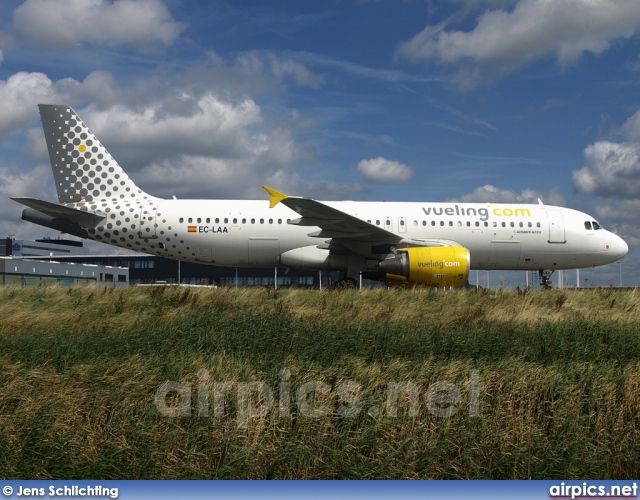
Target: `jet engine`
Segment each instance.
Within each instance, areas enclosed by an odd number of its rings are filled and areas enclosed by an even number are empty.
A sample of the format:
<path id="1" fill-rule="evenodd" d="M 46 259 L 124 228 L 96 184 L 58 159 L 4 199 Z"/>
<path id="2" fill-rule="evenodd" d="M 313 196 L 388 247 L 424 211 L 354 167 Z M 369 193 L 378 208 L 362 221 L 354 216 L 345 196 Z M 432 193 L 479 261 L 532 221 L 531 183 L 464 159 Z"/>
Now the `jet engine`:
<path id="1" fill-rule="evenodd" d="M 470 257 L 468 249 L 462 247 L 450 246 L 448 247 L 414 247 L 397 250 L 398 256 L 380 261 L 379 270 L 386 274 L 386 281 L 388 286 L 401 286 L 407 283 L 418 283 L 430 286 L 462 286 L 466 283 L 469 271 Z"/>

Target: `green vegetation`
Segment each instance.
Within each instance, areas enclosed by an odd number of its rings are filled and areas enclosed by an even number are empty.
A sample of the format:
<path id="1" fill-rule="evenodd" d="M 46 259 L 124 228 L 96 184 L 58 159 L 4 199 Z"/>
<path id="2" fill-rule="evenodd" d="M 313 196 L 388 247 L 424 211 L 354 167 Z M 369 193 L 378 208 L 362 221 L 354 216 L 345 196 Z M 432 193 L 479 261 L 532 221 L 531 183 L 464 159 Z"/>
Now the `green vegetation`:
<path id="1" fill-rule="evenodd" d="M 323 292 L 302 290 L 151 288 L 108 289 L 76 288 L 0 289 L 0 477 L 7 479 L 82 478 L 104 479 L 173 478 L 389 478 L 621 479 L 640 476 L 640 316 L 637 292 L 606 289 L 519 293 L 496 290 L 480 292 L 370 291 Z M 313 381 L 317 390 L 304 397 L 312 410 L 331 409 L 322 416 L 309 416 L 309 407 L 298 407 L 297 391 Z M 389 402 L 392 387 L 418 387 L 419 407 L 412 406 L 411 391 L 399 391 L 396 417 Z M 214 383 L 230 382 L 222 417 L 214 395 Z M 288 414 L 279 414 L 280 383 L 290 386 Z M 190 390 L 191 403 L 174 390 L 156 393 L 165 381 Z M 248 417 L 246 428 L 241 425 L 243 408 L 264 409 L 265 416 Z M 264 382 L 274 397 L 271 405 L 268 392 L 249 382 Z M 185 416 L 168 417 L 162 408 L 182 412 Z M 244 401 L 237 396 L 241 387 L 249 391 Z"/>

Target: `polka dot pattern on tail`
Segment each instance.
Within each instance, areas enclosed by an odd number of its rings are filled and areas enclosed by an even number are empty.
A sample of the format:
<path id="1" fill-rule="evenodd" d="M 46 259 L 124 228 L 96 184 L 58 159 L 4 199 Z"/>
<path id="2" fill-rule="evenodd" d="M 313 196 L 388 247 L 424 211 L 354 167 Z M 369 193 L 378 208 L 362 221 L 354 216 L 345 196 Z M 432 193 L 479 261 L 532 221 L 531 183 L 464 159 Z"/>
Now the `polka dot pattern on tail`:
<path id="1" fill-rule="evenodd" d="M 139 189 L 84 123 L 72 108 L 62 105 L 39 105 L 40 112 L 60 203 L 85 203 L 99 200 L 126 201 L 134 200 L 142 203 L 153 198 Z"/>

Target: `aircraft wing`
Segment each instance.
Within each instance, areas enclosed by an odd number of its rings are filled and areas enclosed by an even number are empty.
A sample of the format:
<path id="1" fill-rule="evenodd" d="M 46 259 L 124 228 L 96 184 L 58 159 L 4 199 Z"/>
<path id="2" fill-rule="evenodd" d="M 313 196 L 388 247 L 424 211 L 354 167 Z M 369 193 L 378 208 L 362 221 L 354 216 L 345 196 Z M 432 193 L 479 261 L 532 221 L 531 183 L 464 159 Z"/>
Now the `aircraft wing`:
<path id="1" fill-rule="evenodd" d="M 262 186 L 270 194 L 270 209 L 281 203 L 299 214 L 300 218 L 287 221 L 291 225 L 320 227 L 319 231 L 312 232 L 308 236 L 330 239 L 336 239 L 340 243 L 348 245 L 348 240 L 356 242 L 369 242 L 377 244 L 391 244 L 400 242 L 403 238 L 396 234 L 320 202 L 309 198 L 291 197 L 266 186 Z"/>

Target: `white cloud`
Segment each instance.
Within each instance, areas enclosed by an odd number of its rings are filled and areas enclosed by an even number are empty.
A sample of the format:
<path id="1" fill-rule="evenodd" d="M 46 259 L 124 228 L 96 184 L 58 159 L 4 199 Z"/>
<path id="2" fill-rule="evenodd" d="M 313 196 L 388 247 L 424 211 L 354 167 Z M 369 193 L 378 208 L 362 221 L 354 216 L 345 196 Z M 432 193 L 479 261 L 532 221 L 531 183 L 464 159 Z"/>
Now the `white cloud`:
<path id="1" fill-rule="evenodd" d="M 598 218 L 610 222 L 613 226 L 605 228 L 611 230 L 620 236 L 631 246 L 640 246 L 640 223 L 637 216 L 640 211 L 640 200 L 621 200 L 614 204 L 607 202 L 601 202 L 596 205 L 596 214 Z"/>
<path id="2" fill-rule="evenodd" d="M 309 87 L 315 89 L 319 88 L 325 83 L 325 77 L 321 75 L 312 72 L 302 64 L 289 59 L 281 59 L 274 54 L 270 54 L 269 59 L 272 73 L 278 80 L 282 80 L 286 77 L 291 77 L 299 87 Z"/>
<path id="3" fill-rule="evenodd" d="M 251 68 L 253 78 L 248 78 L 237 59 L 230 66 L 216 60 L 213 65 L 195 65 L 176 79 L 140 78 L 130 87 L 120 86 L 110 73 L 99 71 L 91 73 L 82 81 L 67 79 L 54 81 L 42 73 L 18 73 L 0 82 L 0 139 L 11 134 L 25 134 L 25 151 L 35 158 L 48 160 L 41 127 L 38 120 L 38 103 L 59 103 L 72 105 L 83 119 L 127 171 L 151 193 L 162 196 L 173 194 L 186 197 L 223 198 L 260 196 L 259 186 L 277 171 L 290 169 L 294 161 L 302 156 L 304 149 L 296 143 L 292 131 L 298 124 L 294 113 L 289 122 L 273 124 L 249 95 L 263 89 L 278 90 L 281 78 L 288 78 L 288 71 L 298 71 L 300 85 L 308 75 L 310 85 L 315 81 L 312 75 L 304 72 L 299 64 L 273 72 L 279 58 L 261 53 L 258 61 L 265 65 Z M 236 81 L 249 82 L 244 86 L 234 85 Z M 283 116 L 282 110 L 272 109 L 279 116 Z M 78 104 L 91 103 L 87 108 Z"/>
<path id="4" fill-rule="evenodd" d="M 17 132 L 21 132 L 23 128 L 36 118 L 38 114 L 37 104 L 54 102 L 60 99 L 66 100 L 70 94 L 72 89 L 80 83 L 72 79 L 64 79 L 54 83 L 44 73 L 34 73 L 20 72 L 11 76 L 5 81 L 0 80 L 0 137 Z"/>
<path id="5" fill-rule="evenodd" d="M 52 176 L 50 166 L 40 165 L 29 171 L 23 172 L 16 168 L 0 167 L 0 215 L 0 238 L 5 238 L 14 233 L 17 238 L 32 238 L 44 236 L 47 230 L 22 221 L 21 216 L 24 206 L 10 199 L 10 197 L 35 197 L 41 199 L 51 199 L 51 195 L 47 191 L 46 187 Z"/>
<path id="6" fill-rule="evenodd" d="M 640 111 L 638 111 L 625 122 L 620 131 L 626 140 L 619 142 L 602 140 L 587 146 L 584 151 L 584 165 L 580 169 L 573 171 L 573 183 L 578 191 L 606 197 L 637 198 L 640 191 Z"/>
<path id="7" fill-rule="evenodd" d="M 411 61 L 432 60 L 450 64 L 464 63 L 459 76 L 469 82 L 481 77 L 485 71 L 500 74 L 510 73 L 534 61 L 551 56 L 555 57 L 560 65 L 576 62 L 584 53 L 589 52 L 597 55 L 608 49 L 613 39 L 633 37 L 640 25 L 640 2 L 609 0 L 566 0 L 560 1 L 538 0 L 522 0 L 511 10 L 488 10 L 478 18 L 475 28 L 470 31 L 447 30 L 446 24 L 428 26 L 412 39 L 400 45 L 397 50 L 397 56 Z"/>
<path id="8" fill-rule="evenodd" d="M 599 141 L 585 148 L 584 155 L 585 165 L 580 169 L 573 172 L 573 179 L 574 185 L 578 191 L 607 197 L 614 196 L 629 198 L 637 197 L 640 192 L 640 144 L 636 142 L 616 143 L 605 141 Z"/>
<path id="9" fill-rule="evenodd" d="M 360 161 L 357 168 L 367 180 L 383 184 L 397 182 L 405 182 L 411 179 L 413 172 L 411 168 L 396 161 L 388 160 L 381 157 L 373 159 Z"/>
<path id="10" fill-rule="evenodd" d="M 537 204 L 539 199 L 548 205 L 561 206 L 565 204 L 565 200 L 561 193 L 555 189 L 546 195 L 529 188 L 523 189 L 520 193 L 510 190 L 502 189 L 489 184 L 477 187 L 472 193 L 465 194 L 449 201 L 457 201 L 473 203 L 473 202 L 488 203 L 514 203 Z"/>
<path id="11" fill-rule="evenodd" d="M 640 245 L 640 223 L 637 216 L 640 206 L 640 110 L 627 120 L 620 130 L 624 139 L 620 142 L 601 140 L 586 147 L 584 151 L 584 165 L 573 172 L 573 184 L 577 191 L 596 195 L 602 197 L 596 206 L 596 214 L 607 223 L 612 225 L 613 229 L 631 245 Z"/>
<path id="12" fill-rule="evenodd" d="M 155 195 L 195 198 L 248 198 L 274 172 L 291 167 L 298 154 L 298 147 L 288 129 L 266 125 L 259 106 L 249 98 L 239 101 L 233 101 L 208 94 L 198 99 L 195 108 L 189 107 L 189 114 L 170 114 L 159 105 L 150 105 L 137 109 L 116 106 L 102 110 L 89 108 L 80 113 L 84 120 L 126 170 L 133 172 L 132 176 L 142 188 Z"/>
<path id="13" fill-rule="evenodd" d="M 268 177 L 265 184 L 287 194 L 299 196 L 304 196 L 319 200 L 342 200 L 351 198 L 355 194 L 365 192 L 365 187 L 357 183 L 344 183 L 316 180 L 302 179 L 298 173 L 285 170 L 278 170 Z M 255 195 L 251 197 L 260 199 L 265 197 L 264 191 L 261 190 Z"/>
<path id="14" fill-rule="evenodd" d="M 27 0 L 14 11 L 13 26 L 17 34 L 31 43 L 44 46 L 67 47 L 84 42 L 102 44 L 110 46 L 127 45 L 146 50 L 158 45 L 169 46 L 177 40 L 186 26 L 175 21 L 164 3 L 160 0 Z"/>

